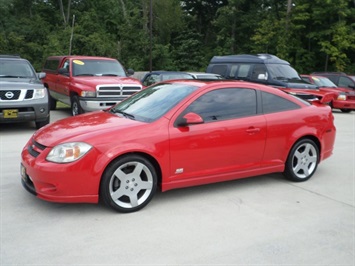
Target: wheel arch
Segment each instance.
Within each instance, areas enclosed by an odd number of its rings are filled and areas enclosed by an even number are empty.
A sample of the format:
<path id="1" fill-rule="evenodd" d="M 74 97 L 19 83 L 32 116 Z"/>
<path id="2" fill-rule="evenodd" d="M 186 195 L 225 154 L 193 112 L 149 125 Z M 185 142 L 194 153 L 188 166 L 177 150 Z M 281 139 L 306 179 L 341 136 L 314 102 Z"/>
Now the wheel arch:
<path id="1" fill-rule="evenodd" d="M 312 135 L 305 135 L 301 137 L 300 137 L 294 141 L 294 142 L 290 149 L 289 153 L 290 153 L 292 149 L 296 144 L 297 143 L 300 141 L 305 139 L 309 139 L 313 141 L 317 146 L 319 153 L 319 155 L 321 154 L 321 143 L 320 141 L 316 136 Z M 318 160 L 320 160 L 320 156 L 319 157 Z M 289 154 L 288 155 L 289 157 Z"/>
<path id="2" fill-rule="evenodd" d="M 142 157 L 148 160 L 153 166 L 156 171 L 157 177 L 158 181 L 157 179 L 158 186 L 160 186 L 162 182 L 162 171 L 160 165 L 156 159 L 154 157 L 147 153 L 136 151 L 132 152 L 129 152 L 125 153 L 113 158 L 112 159 L 105 167 L 104 170 L 101 175 L 99 185 L 99 192 L 101 185 L 103 176 L 107 168 L 120 158 L 131 155 L 137 155 Z"/>

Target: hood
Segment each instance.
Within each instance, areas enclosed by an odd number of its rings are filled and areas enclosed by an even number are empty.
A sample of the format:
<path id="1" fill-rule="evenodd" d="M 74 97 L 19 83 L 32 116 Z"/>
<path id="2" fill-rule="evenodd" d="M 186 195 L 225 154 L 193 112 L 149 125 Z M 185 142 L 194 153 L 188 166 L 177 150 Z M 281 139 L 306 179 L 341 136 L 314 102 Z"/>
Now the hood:
<path id="1" fill-rule="evenodd" d="M 19 88 L 19 86 L 24 87 L 36 85 L 42 85 L 42 83 L 40 80 L 33 78 L 34 79 L 24 78 L 19 78 L 21 79 L 15 78 L 0 78 L 0 86 L 1 88 L 5 87 L 9 88 L 10 87 Z"/>
<path id="2" fill-rule="evenodd" d="M 318 90 L 318 87 L 315 85 L 303 82 L 304 81 L 296 82 L 293 81 L 291 82 L 286 83 L 287 88 L 306 89 L 309 90 Z"/>
<path id="3" fill-rule="evenodd" d="M 75 77 L 75 82 L 78 83 L 86 85 L 90 84 L 96 86 L 96 85 L 109 84 L 119 84 L 140 85 L 141 87 L 141 83 L 139 80 L 132 78 L 128 77 L 116 76 L 99 76 L 87 77 L 89 76 L 82 77 L 78 76 L 80 77 Z"/>
<path id="4" fill-rule="evenodd" d="M 96 111 L 98 112 L 93 112 L 63 119 L 50 124 L 37 131 L 34 135 L 35 140 L 39 143 L 46 146 L 53 147 L 60 143 L 75 141 L 85 141 L 99 135 L 104 138 L 105 132 L 109 133 L 117 129 L 125 129 L 145 125 L 145 123 L 121 117 L 111 113 L 103 111 Z"/>

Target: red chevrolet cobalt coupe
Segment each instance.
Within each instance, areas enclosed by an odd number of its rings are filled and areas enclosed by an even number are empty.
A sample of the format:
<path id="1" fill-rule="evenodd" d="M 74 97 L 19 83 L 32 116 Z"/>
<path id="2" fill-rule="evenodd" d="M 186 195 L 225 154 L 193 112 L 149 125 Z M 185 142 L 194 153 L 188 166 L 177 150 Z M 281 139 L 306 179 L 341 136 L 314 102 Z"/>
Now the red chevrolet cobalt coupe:
<path id="1" fill-rule="evenodd" d="M 21 174 L 24 187 L 39 198 L 47 201 L 73 203 L 81 202 L 97 203 L 101 197 L 105 204 L 120 212 L 134 212 L 147 205 L 154 195 L 158 187 L 163 191 L 278 172 L 283 173 L 285 177 L 293 181 L 305 181 L 315 173 L 318 163 L 332 155 L 336 132 L 330 107 L 316 101 L 310 103 L 270 87 L 251 83 L 236 81 L 217 81 L 177 80 L 157 84 L 139 92 L 122 102 L 107 110 L 84 114 L 55 122 L 37 131 L 28 142 L 22 152 Z"/>

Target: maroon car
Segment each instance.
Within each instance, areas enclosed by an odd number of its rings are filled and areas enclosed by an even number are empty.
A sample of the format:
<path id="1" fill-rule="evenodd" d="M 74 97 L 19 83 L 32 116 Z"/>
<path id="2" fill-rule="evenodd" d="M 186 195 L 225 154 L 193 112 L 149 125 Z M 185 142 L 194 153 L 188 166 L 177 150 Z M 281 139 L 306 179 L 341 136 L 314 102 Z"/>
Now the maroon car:
<path id="1" fill-rule="evenodd" d="M 336 86 L 331 80 L 326 77 L 315 75 L 301 75 L 302 79 L 310 83 L 318 86 L 321 91 L 336 92 L 338 93 L 338 97 L 331 102 L 331 107 L 336 109 L 340 109 L 343 113 L 348 113 L 355 109 L 355 93 L 352 89 L 341 87 Z"/>

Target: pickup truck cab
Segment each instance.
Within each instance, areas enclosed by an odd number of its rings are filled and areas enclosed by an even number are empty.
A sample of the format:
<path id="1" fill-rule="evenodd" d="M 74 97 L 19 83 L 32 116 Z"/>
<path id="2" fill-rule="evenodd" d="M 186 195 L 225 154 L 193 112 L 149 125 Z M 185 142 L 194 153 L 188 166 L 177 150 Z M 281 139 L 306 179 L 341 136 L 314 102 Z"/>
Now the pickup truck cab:
<path id="1" fill-rule="evenodd" d="M 132 75 L 134 71 L 129 69 L 127 72 L 123 66 L 116 59 L 104 57 L 86 56 L 52 56 L 47 58 L 42 71 L 47 74 L 43 81 L 44 86 L 48 89 L 50 97 L 49 97 L 51 111 L 55 109 L 57 101 L 64 103 L 71 106 L 71 112 L 73 116 L 87 112 L 106 109 L 125 99 L 143 88 L 139 80 L 130 77 L 126 74 Z"/>

